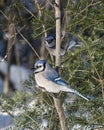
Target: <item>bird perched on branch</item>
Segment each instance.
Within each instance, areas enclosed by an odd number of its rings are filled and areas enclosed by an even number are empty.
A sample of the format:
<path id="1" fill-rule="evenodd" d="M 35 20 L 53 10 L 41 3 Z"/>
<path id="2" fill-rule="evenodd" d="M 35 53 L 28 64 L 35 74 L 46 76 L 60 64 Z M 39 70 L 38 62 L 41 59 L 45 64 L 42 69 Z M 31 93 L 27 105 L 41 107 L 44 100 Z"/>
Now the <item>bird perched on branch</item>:
<path id="1" fill-rule="evenodd" d="M 65 54 L 69 51 L 67 50 L 71 50 L 73 52 L 75 48 L 81 46 L 82 45 L 82 41 L 81 43 L 77 37 L 72 35 L 73 34 L 67 33 L 66 34 L 62 35 L 64 34 L 61 34 L 62 41 L 60 49 L 60 56 L 66 55 Z M 45 46 L 48 51 L 49 52 L 51 56 L 56 56 L 56 34 L 54 33 L 50 34 L 49 33 L 45 39 Z"/>
<path id="2" fill-rule="evenodd" d="M 67 82 L 60 77 L 56 70 L 51 67 L 46 61 L 47 60 L 39 60 L 35 63 L 34 68 L 35 69 L 34 72 L 35 78 L 37 86 L 44 89 L 50 93 L 58 93 L 62 91 L 62 92 L 66 92 L 73 93 L 85 99 L 85 100 L 89 100 L 87 98 L 82 95 L 77 91 L 71 88 L 70 87 Z"/>
<path id="3" fill-rule="evenodd" d="M 51 56 L 56 56 L 56 35 L 54 34 L 50 34 L 46 36 L 48 37 L 45 38 L 45 46 L 48 51 L 49 52 Z M 66 44 L 66 47 L 64 46 L 65 47 L 61 46 L 60 51 L 60 56 L 66 55 L 65 54 L 67 51 L 68 46 Z"/>

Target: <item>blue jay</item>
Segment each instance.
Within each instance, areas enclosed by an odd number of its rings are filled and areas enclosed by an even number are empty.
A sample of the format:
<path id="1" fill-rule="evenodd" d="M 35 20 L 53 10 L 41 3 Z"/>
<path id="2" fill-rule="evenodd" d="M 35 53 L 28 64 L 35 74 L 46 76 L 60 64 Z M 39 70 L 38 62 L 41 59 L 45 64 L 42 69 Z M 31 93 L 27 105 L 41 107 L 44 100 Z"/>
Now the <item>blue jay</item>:
<path id="1" fill-rule="evenodd" d="M 81 46 L 82 42 L 79 42 L 78 38 L 75 36 L 71 36 L 73 35 L 69 33 L 65 33 L 67 34 L 64 34 L 64 38 L 62 44 L 61 45 L 60 56 L 62 56 L 66 54 L 66 53 L 69 49 L 73 52 L 75 48 Z M 49 34 L 51 35 L 47 35 L 47 37 L 45 39 L 45 46 L 48 51 L 49 51 L 50 55 L 56 56 L 56 38 L 55 34 Z M 62 35 L 61 36 L 62 38 Z"/>
<path id="2" fill-rule="evenodd" d="M 56 56 L 56 38 L 55 34 L 51 34 L 53 35 L 47 35 L 47 37 L 45 39 L 45 46 L 48 51 L 50 54 L 51 55 Z M 66 55 L 65 54 L 67 50 L 68 46 L 64 47 L 60 46 L 62 47 L 59 49 L 61 49 L 60 52 L 60 56 Z"/>
<path id="3" fill-rule="evenodd" d="M 66 92 L 73 93 L 77 95 L 78 95 L 86 100 L 88 100 L 87 98 L 82 95 L 77 91 L 71 88 L 70 87 L 67 82 L 60 77 L 56 70 L 51 67 L 46 61 L 47 60 L 39 60 L 35 63 L 34 68 L 35 70 L 34 71 L 35 79 L 37 86 L 44 89 L 50 93 L 58 93 L 62 91 L 62 92 Z"/>

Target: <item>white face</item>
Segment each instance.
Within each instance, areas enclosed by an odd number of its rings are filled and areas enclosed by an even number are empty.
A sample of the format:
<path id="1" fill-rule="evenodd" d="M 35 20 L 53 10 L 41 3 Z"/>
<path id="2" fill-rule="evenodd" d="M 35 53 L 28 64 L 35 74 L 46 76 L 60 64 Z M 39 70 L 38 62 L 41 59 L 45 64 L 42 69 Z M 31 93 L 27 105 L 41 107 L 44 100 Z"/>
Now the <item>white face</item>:
<path id="1" fill-rule="evenodd" d="M 37 64 L 36 63 L 34 67 L 35 69 L 34 73 L 38 73 L 44 71 L 45 67 L 45 64 L 41 63 Z"/>
<path id="2" fill-rule="evenodd" d="M 50 48 L 55 46 L 56 42 L 55 44 L 56 41 L 54 40 L 50 43 L 49 43 L 46 41 L 45 40 L 47 47 L 49 47 Z"/>

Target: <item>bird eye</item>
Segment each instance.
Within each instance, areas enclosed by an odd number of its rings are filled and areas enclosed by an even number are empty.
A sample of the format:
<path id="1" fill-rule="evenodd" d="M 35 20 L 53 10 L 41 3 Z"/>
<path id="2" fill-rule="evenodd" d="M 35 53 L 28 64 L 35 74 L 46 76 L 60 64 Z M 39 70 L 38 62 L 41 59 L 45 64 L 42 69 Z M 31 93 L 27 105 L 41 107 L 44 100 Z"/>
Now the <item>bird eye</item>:
<path id="1" fill-rule="evenodd" d="M 35 69 L 41 68 L 42 66 L 43 65 L 39 65 L 35 66 Z"/>
<path id="2" fill-rule="evenodd" d="M 54 39 L 49 39 L 51 40 L 48 40 L 49 45 L 52 41 L 53 42 Z"/>
<path id="3" fill-rule="evenodd" d="M 39 65 L 38 68 L 41 68 L 42 66 L 43 65 Z"/>

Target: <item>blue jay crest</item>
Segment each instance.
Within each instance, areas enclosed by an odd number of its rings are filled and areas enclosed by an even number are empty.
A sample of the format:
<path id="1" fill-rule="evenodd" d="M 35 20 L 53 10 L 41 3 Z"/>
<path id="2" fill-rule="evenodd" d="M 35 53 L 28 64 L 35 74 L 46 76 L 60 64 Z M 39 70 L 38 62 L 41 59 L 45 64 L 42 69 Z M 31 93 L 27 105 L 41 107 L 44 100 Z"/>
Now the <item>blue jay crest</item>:
<path id="1" fill-rule="evenodd" d="M 45 39 L 46 46 L 50 48 L 55 48 L 56 44 L 56 35 L 55 37 L 56 34 L 52 35 L 47 35 L 47 37 Z"/>

